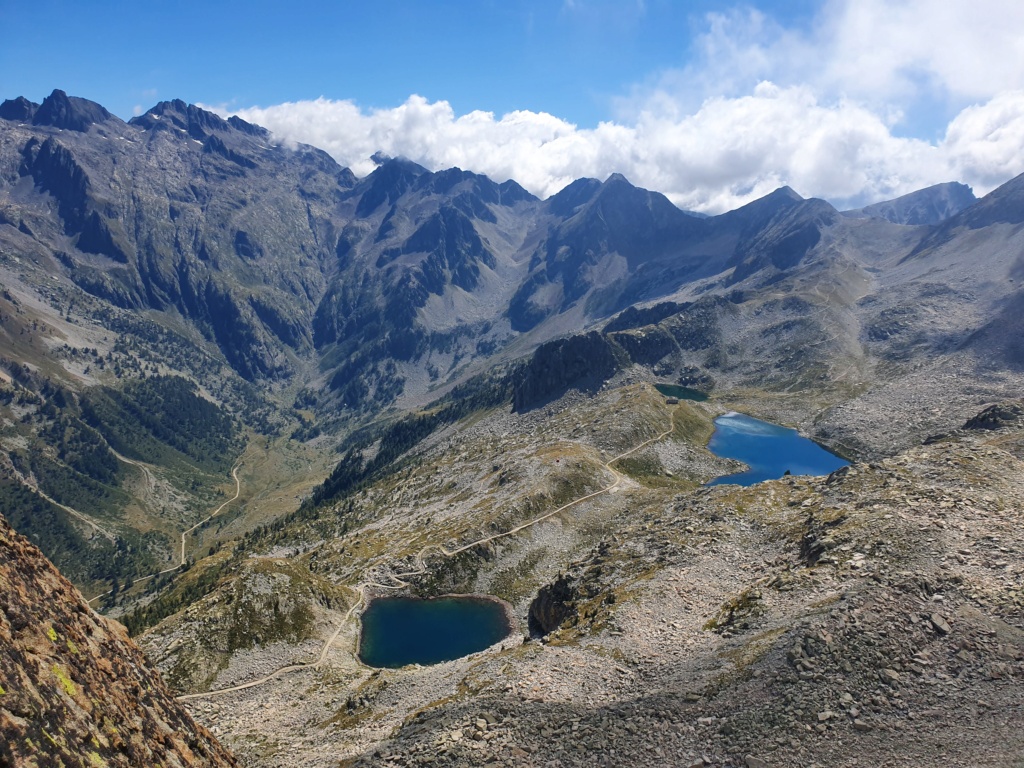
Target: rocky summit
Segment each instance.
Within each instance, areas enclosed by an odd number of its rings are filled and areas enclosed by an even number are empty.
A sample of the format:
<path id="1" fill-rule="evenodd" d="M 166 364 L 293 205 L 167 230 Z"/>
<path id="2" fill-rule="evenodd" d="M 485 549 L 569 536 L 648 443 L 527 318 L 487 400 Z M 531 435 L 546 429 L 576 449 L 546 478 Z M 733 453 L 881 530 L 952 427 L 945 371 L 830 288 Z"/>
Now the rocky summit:
<path id="1" fill-rule="evenodd" d="M 97 103 L 56 90 L 39 104 L 19 96 L 0 105 L 0 512 L 4 517 L 0 712 L 5 760 L 14 764 L 328 766 L 378 765 L 607 766 L 1018 765 L 1022 757 L 1022 553 L 1024 176 L 980 197 L 954 182 L 844 213 L 786 187 L 721 216 L 695 216 L 620 176 L 575 181 L 548 199 L 458 168 L 436 170 L 377 154 L 376 169 L 361 179 L 316 147 L 282 144 L 264 128 L 172 99 L 125 123 Z M 509 605 L 517 629 L 490 649 L 436 665 L 373 670 L 357 657 L 361 613 L 375 597 L 489 594 Z M 733 411 L 796 429 L 850 463 L 827 477 L 786 476 L 745 487 L 706 484 L 744 468 L 708 449 L 717 418 Z"/>

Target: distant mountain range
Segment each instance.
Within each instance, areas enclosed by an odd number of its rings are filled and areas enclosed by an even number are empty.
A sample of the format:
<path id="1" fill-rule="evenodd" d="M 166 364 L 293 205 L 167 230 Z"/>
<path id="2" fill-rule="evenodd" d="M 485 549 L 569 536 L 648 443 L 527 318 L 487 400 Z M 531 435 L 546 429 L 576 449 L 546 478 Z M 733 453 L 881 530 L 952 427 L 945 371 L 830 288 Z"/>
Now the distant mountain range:
<path id="1" fill-rule="evenodd" d="M 213 399 L 224 415 L 197 420 L 211 430 L 183 445 L 157 423 L 131 459 L 175 463 L 197 472 L 223 472 L 243 426 L 309 439 L 326 430 L 338 436 L 386 411 L 425 405 L 480 372 L 516 362 L 515 406 L 526 410 L 572 387 L 597 384 L 633 367 L 645 375 L 712 389 L 758 388 L 773 391 L 827 391 L 829 404 L 886 391 L 916 367 L 965 355 L 987 371 L 1024 366 L 1020 327 L 1024 178 L 1017 178 L 979 200 L 962 184 L 943 184 L 847 213 L 785 187 L 725 215 L 702 217 L 680 210 L 661 194 L 636 187 L 618 173 L 605 180 L 581 179 L 542 201 L 511 180 L 501 183 L 457 168 L 433 172 L 405 159 L 378 157 L 379 168 L 361 180 L 314 146 L 282 146 L 263 128 L 178 101 L 162 102 L 126 124 L 101 106 L 57 90 L 39 105 L 18 97 L 0 107 L 0 373 L 34 392 L 36 418 L 10 406 L 6 438 L 13 488 L 35 483 L 54 501 L 73 507 L 124 508 L 130 495 L 114 452 L 133 449 L 123 438 L 139 409 L 172 391 L 175 414 L 199 413 L 197 400 Z M 841 405 L 816 427 L 856 455 L 882 451 L 877 437 L 861 438 Z M 67 446 L 103 439 L 99 453 L 87 460 L 68 447 L 53 454 L 49 408 L 63 415 Z M 131 384 L 155 375 L 185 377 L 191 384 Z M 97 563 L 84 579 L 105 579 Z M 199 492 L 180 482 L 183 499 Z"/>
<path id="2" fill-rule="evenodd" d="M 263 129 L 233 117 L 227 120 L 182 101 L 163 102 L 126 124 L 97 104 L 56 91 L 39 106 L 20 97 L 0 105 L 3 129 L 0 245 L 12 253 L 33 254 L 90 295 L 116 308 L 178 317 L 213 346 L 239 375 L 250 381 L 287 379 L 299 369 L 298 359 L 316 359 L 326 397 L 349 409 L 376 409 L 407 398 L 422 400 L 431 388 L 459 378 L 479 360 L 523 353 L 538 343 L 589 326 L 634 305 L 764 286 L 810 268 L 830 268 L 839 260 L 862 272 L 866 285 L 887 281 L 885 268 L 926 240 L 930 232 L 898 226 L 955 223 L 975 198 L 966 186 L 948 183 L 842 215 L 822 200 L 804 200 L 788 187 L 722 216 L 700 218 L 679 210 L 662 195 L 634 187 L 619 174 L 605 180 L 581 179 L 543 202 L 512 181 L 500 184 L 459 168 L 433 173 L 405 159 L 388 159 L 362 180 L 312 146 L 282 147 Z"/>

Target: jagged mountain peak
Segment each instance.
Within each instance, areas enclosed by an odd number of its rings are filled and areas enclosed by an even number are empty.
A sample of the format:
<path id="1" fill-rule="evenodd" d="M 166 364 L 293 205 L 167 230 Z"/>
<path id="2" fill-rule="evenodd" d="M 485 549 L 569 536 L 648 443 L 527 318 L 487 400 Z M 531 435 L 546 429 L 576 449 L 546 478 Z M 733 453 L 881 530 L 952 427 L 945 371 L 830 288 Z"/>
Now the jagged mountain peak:
<path id="1" fill-rule="evenodd" d="M 651 210 L 657 215 L 669 215 L 676 219 L 676 215 L 685 213 L 675 205 L 662 193 L 634 185 L 623 175 L 619 173 L 614 173 L 607 178 L 600 188 L 595 196 L 595 201 L 606 201 L 611 204 L 636 205 L 642 206 Z M 691 215 L 686 219 L 693 219 Z"/>
<path id="2" fill-rule="evenodd" d="M 634 185 L 621 173 L 612 173 L 597 189 L 592 200 L 626 200 L 631 198 L 636 199 L 653 195 L 661 196 L 660 193 L 652 192 Z"/>
<path id="3" fill-rule="evenodd" d="M 764 226 L 782 211 L 792 209 L 806 200 L 788 186 L 783 186 L 763 197 L 757 199 L 745 205 L 714 218 L 718 223 L 730 226 L 738 226 L 747 231 L 757 230 Z"/>
<path id="4" fill-rule="evenodd" d="M 761 199 L 769 200 L 788 199 L 794 201 L 801 201 L 805 199 L 789 186 L 785 185 L 780 187 L 767 195 Z"/>
<path id="5" fill-rule="evenodd" d="M 430 173 L 427 169 L 410 160 L 403 158 L 388 158 L 358 184 L 355 193 L 362 194 L 356 209 L 357 216 L 368 216 L 378 209 L 385 202 L 391 205 L 411 188 L 416 179 L 422 175 Z"/>
<path id="6" fill-rule="evenodd" d="M 927 232 L 920 242 L 905 259 L 911 259 L 953 239 L 960 229 L 979 229 L 999 224 L 1024 225 L 1024 173 L 993 190 L 976 202 L 943 221 L 938 227 Z"/>
<path id="7" fill-rule="evenodd" d="M 973 229 L 1000 223 L 1019 224 L 1024 222 L 1024 174 L 1021 174 L 993 190 L 988 194 L 950 219 L 948 223 L 952 226 L 965 225 Z"/>
<path id="8" fill-rule="evenodd" d="M 403 156 L 396 157 L 387 157 L 371 175 L 391 176 L 402 173 L 407 173 L 416 176 L 432 173 L 427 168 L 414 161 Z M 452 169 L 458 172 L 459 169 Z"/>
<path id="9" fill-rule="evenodd" d="M 533 201 L 537 199 L 513 180 L 499 184 L 486 176 L 454 167 L 434 172 L 426 171 L 418 176 L 413 186 L 417 190 L 429 194 L 459 198 L 468 195 L 476 200 L 471 204 L 476 215 L 486 219 L 493 218 L 481 208 L 480 203 L 510 205 L 525 201 Z"/>
<path id="10" fill-rule="evenodd" d="M 233 115 L 227 118 L 227 123 L 232 127 L 239 131 L 246 133 L 258 138 L 266 138 L 270 136 L 270 132 L 266 129 L 254 124 L 248 122 L 237 116 Z"/>
<path id="11" fill-rule="evenodd" d="M 0 106 L 0 119 L 10 120 L 16 122 L 31 122 L 40 105 L 30 101 L 23 96 L 19 96 L 14 99 L 5 100 Z"/>
<path id="12" fill-rule="evenodd" d="M 573 181 L 557 193 L 548 198 L 546 202 L 548 210 L 558 216 L 567 217 L 582 205 L 591 200 L 603 184 L 597 179 L 583 177 Z"/>
<path id="13" fill-rule="evenodd" d="M 512 178 L 498 185 L 502 196 L 502 201 L 508 204 L 512 204 L 516 202 L 537 202 L 538 198 L 523 187 Z"/>
<path id="14" fill-rule="evenodd" d="M 426 172 L 417 177 L 414 188 L 425 193 L 446 196 L 462 194 L 466 193 L 482 197 L 487 202 L 499 202 L 498 185 L 486 176 L 463 170 L 457 167 L 447 169 L 435 172 Z"/>
<path id="15" fill-rule="evenodd" d="M 113 120 L 121 121 L 99 104 L 79 97 L 69 97 L 63 90 L 55 89 L 42 103 L 35 112 L 32 119 L 33 124 L 39 126 L 47 126 L 86 133 L 91 125 Z"/>
<path id="16" fill-rule="evenodd" d="M 184 131 L 192 138 L 202 141 L 206 139 L 212 134 L 226 134 L 236 131 L 261 139 L 268 138 L 269 132 L 264 129 L 254 126 L 235 116 L 226 120 L 215 113 L 179 99 L 160 102 L 142 115 L 131 119 L 128 124 L 147 130 L 168 130 L 174 128 Z"/>
<path id="17" fill-rule="evenodd" d="M 589 217 L 597 216 L 603 218 L 609 215 L 618 218 L 624 214 L 646 216 L 645 209 L 660 216 L 684 213 L 670 202 L 664 195 L 635 186 L 622 173 L 613 173 L 603 182 L 588 178 L 580 179 L 570 184 L 547 201 L 548 211 L 567 219 L 579 214 Z M 621 207 L 622 211 L 612 210 Z"/>
<path id="18" fill-rule="evenodd" d="M 147 117 L 157 116 L 161 117 L 168 116 L 186 117 L 191 115 L 204 120 L 212 126 L 222 130 L 227 129 L 227 121 L 214 113 L 180 99 L 160 101 L 143 114 L 129 121 L 134 124 L 146 122 Z"/>
<path id="19" fill-rule="evenodd" d="M 777 191 L 751 205 L 762 204 L 747 211 L 749 216 L 744 223 L 741 240 L 731 262 L 736 267 L 729 281 L 731 285 L 763 271 L 769 280 L 805 261 L 822 239 L 824 233 L 842 220 L 839 212 L 828 202 L 815 198 L 803 199 L 787 187 Z"/>

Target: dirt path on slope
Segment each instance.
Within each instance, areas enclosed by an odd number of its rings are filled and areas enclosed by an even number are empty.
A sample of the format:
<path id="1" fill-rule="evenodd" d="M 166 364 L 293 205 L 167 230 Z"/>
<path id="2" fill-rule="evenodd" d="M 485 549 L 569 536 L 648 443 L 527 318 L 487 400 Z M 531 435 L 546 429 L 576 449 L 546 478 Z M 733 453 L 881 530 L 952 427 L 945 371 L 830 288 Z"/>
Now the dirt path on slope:
<path id="1" fill-rule="evenodd" d="M 393 584 L 385 584 L 369 581 L 362 582 L 355 586 L 347 586 L 357 594 L 357 599 L 348 610 L 333 633 L 325 642 L 316 661 L 284 666 L 260 678 L 241 684 L 217 690 L 183 695 L 176 697 L 178 701 L 201 699 L 259 687 L 287 673 L 318 668 L 324 664 L 331 648 L 352 616 L 365 602 L 365 594 L 368 587 L 383 589 L 398 589 L 408 586 L 406 579 L 426 573 L 424 558 L 428 551 L 435 549 L 445 557 L 451 557 L 474 547 L 505 537 L 513 535 L 546 520 L 576 505 L 602 495 L 614 492 L 626 477 L 611 465 L 644 448 L 665 438 L 675 430 L 675 409 L 671 414 L 669 428 L 660 434 L 641 443 L 605 462 L 604 467 L 615 476 L 613 482 L 599 490 L 578 498 L 538 517 L 505 531 L 485 537 L 451 550 L 436 544 L 427 545 L 417 553 L 415 560 L 418 566 L 415 570 L 392 575 Z"/>
<path id="2" fill-rule="evenodd" d="M 140 583 L 164 574 L 178 570 L 186 564 L 186 541 L 188 536 L 193 531 L 211 520 L 222 512 L 224 508 L 238 499 L 241 493 L 241 484 L 237 473 L 242 463 L 238 463 L 232 468 L 231 475 L 235 482 L 236 488 L 234 496 L 224 502 L 205 518 L 181 533 L 181 543 L 180 560 L 178 564 L 152 574 L 135 579 L 132 585 Z M 90 605 L 104 596 L 111 594 L 112 590 L 97 595 L 87 601 Z M 152 477 L 144 466 L 128 459 L 122 459 L 128 463 L 142 467 L 151 480 Z"/>

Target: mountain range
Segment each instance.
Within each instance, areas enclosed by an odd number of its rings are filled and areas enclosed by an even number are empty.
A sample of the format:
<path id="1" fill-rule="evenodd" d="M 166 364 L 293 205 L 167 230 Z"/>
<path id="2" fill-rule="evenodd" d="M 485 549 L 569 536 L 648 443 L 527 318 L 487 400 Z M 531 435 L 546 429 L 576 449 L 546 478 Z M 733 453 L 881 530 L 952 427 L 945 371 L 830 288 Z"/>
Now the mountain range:
<path id="1" fill-rule="evenodd" d="M 261 127 L 175 99 L 125 122 L 96 103 L 56 90 L 39 104 L 20 97 L 0 103 L 0 511 L 85 591 L 137 633 L 161 622 L 167 638 L 206 603 L 276 578 L 252 552 L 306 551 L 307 544 L 380 523 L 382 511 L 353 513 L 356 494 L 382 494 L 398 470 L 413 474 L 418 450 L 438 451 L 475 420 L 501 409 L 512 422 L 492 429 L 522 435 L 578 401 L 653 382 L 690 386 L 760 416 L 793 425 L 852 460 L 876 462 L 955 428 L 986 405 L 1018 394 L 1023 381 L 1024 175 L 979 198 L 955 181 L 849 212 L 785 187 L 728 213 L 709 217 L 681 210 L 662 194 L 636 187 L 621 175 L 576 181 L 542 201 L 511 179 L 500 183 L 460 168 L 432 171 L 406 159 L 375 156 L 376 170 L 361 179 L 316 147 L 281 143 Z M 271 605 L 262 586 L 246 598 L 274 621 L 257 629 L 220 628 L 202 660 L 161 645 L 163 669 L 186 689 L 208 687 L 241 648 L 308 641 L 312 619 L 338 605 L 337 580 L 309 571 L 279 573 L 299 591 Z"/>

